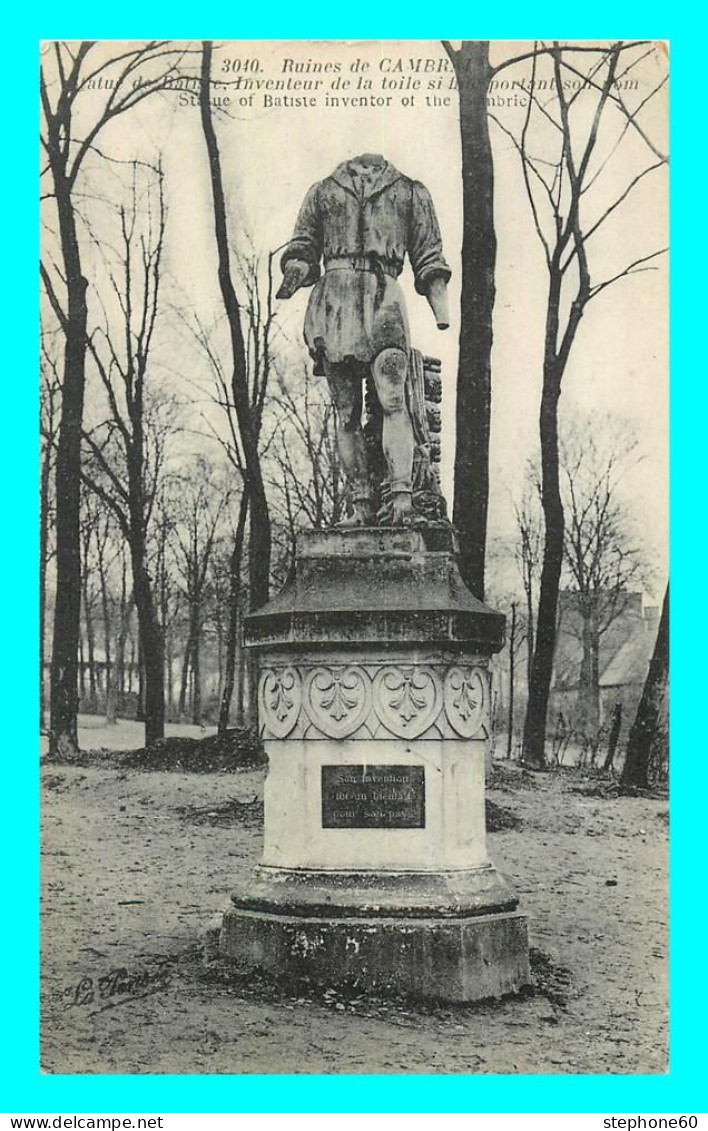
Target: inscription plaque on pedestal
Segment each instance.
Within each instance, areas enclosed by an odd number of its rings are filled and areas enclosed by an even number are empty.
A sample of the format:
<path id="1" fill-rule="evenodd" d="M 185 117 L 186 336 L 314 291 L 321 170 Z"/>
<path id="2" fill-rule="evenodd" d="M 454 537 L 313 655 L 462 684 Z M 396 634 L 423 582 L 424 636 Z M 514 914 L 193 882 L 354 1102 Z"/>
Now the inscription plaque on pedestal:
<path id="1" fill-rule="evenodd" d="M 321 769 L 322 803 L 322 828 L 425 828 L 425 771 L 423 766 L 401 765 L 324 765 Z"/>

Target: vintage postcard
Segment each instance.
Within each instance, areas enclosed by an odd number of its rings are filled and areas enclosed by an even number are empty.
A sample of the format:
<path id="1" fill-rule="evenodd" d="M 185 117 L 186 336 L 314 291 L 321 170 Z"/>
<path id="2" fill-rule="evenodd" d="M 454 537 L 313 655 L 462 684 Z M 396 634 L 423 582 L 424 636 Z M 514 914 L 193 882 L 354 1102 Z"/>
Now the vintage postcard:
<path id="1" fill-rule="evenodd" d="M 41 46 L 41 321 L 42 1071 L 49 1074 L 665 1074 L 668 1070 L 668 46 L 656 41 L 163 41 L 44 42 Z"/>

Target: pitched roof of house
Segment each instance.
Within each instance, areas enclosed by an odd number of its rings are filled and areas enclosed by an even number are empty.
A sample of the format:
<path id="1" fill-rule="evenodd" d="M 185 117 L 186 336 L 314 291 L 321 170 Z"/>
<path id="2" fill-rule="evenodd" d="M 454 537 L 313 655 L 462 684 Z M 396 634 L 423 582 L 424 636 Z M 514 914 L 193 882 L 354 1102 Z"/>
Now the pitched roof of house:
<path id="1" fill-rule="evenodd" d="M 639 630 L 625 641 L 607 664 L 600 676 L 600 687 L 625 686 L 629 684 L 642 684 L 647 674 L 653 648 L 655 634 L 649 631 L 649 626 L 644 625 L 643 630 Z"/>
<path id="2" fill-rule="evenodd" d="M 600 638 L 599 658 L 601 686 L 620 686 L 644 681 L 656 633 L 655 609 L 642 608 L 642 594 L 628 592 L 625 596 L 626 604 Z M 578 594 L 567 590 L 560 593 L 559 625 L 554 662 L 555 686 L 556 690 L 573 690 L 578 687 L 583 653 L 581 634 L 581 620 Z"/>

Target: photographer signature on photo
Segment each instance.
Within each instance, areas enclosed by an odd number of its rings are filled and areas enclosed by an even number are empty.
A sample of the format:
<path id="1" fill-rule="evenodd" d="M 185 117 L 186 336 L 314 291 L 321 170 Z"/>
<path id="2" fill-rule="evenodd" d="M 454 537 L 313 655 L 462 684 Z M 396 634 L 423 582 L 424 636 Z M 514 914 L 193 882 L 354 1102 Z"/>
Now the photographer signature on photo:
<path id="1" fill-rule="evenodd" d="M 123 967 L 110 970 L 106 975 L 84 975 L 73 985 L 66 987 L 62 994 L 65 1009 L 82 1008 L 98 1005 L 98 1012 L 145 997 L 169 988 L 172 980 L 170 972 L 166 969 L 130 971 Z"/>

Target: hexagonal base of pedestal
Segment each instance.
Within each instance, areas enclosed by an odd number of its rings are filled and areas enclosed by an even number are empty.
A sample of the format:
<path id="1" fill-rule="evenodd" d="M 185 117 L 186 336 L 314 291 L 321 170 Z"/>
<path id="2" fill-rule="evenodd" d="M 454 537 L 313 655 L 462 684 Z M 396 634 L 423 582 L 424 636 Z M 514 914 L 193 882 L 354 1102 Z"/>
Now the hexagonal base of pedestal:
<path id="1" fill-rule="evenodd" d="M 220 940 L 220 952 L 242 970 L 265 972 L 297 982 L 307 981 L 322 986 L 355 988 L 361 992 L 390 992 L 450 1002 L 471 1002 L 513 993 L 529 982 L 527 925 L 525 917 L 517 912 L 448 919 L 406 919 L 379 917 L 331 920 L 280 915 L 234 908 L 225 912 Z"/>
<path id="2" fill-rule="evenodd" d="M 518 900 L 492 865 L 466 871 L 442 873 L 328 873 L 261 868 L 232 895 L 233 906 L 224 915 L 219 945 L 220 953 L 244 971 L 260 970 L 274 976 L 326 986 L 354 987 L 361 992 L 389 992 L 448 1001 L 469 1002 L 516 992 L 529 981 L 527 924 L 525 917 L 515 910 Z"/>

